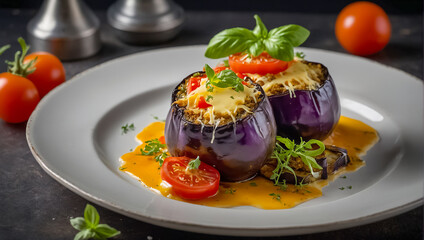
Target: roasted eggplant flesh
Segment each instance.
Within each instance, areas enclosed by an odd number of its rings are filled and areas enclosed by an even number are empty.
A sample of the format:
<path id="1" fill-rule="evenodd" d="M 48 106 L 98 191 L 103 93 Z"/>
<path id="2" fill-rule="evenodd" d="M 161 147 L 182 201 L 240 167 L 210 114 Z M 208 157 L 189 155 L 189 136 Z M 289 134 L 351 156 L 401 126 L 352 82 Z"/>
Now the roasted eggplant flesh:
<path id="1" fill-rule="evenodd" d="M 176 100 L 180 99 L 181 90 L 192 75 L 188 75 L 174 90 L 172 97 L 172 104 L 167 117 L 165 127 L 165 138 L 169 153 L 173 156 L 186 156 L 195 158 L 199 156 L 201 160 L 217 169 L 220 172 L 222 181 L 241 181 L 249 179 L 255 176 L 271 154 L 275 145 L 276 131 L 275 121 L 271 106 L 261 87 L 255 83 L 251 83 L 263 96 L 257 104 L 251 113 L 243 117 L 222 125 L 212 125 L 196 122 L 186 118 L 185 108 L 175 103 Z"/>
<path id="2" fill-rule="evenodd" d="M 330 145 L 326 145 L 324 153 L 319 156 L 317 156 L 316 161 L 322 168 L 321 170 L 315 169 L 315 171 L 318 171 L 318 176 L 314 177 L 311 173 L 306 167 L 299 164 L 300 159 L 291 159 L 289 165 L 294 171 L 296 175 L 294 175 L 288 170 L 283 172 L 280 177 L 280 181 L 285 181 L 285 183 L 290 184 L 302 183 L 305 184 L 313 182 L 317 180 L 323 179 L 327 179 L 329 175 L 334 174 L 338 169 L 347 165 L 350 161 L 346 150 L 345 149 Z M 265 164 L 260 171 L 263 176 L 270 179 L 273 174 L 273 170 L 277 167 L 277 159 L 268 159 Z"/>

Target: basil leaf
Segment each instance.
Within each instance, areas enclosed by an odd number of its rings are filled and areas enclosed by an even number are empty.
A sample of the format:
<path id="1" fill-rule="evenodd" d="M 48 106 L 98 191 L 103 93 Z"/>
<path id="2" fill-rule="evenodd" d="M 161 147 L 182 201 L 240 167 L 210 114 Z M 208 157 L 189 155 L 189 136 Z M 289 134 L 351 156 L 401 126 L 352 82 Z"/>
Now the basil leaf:
<path id="1" fill-rule="evenodd" d="M 252 55 L 256 57 L 260 55 L 260 54 L 266 50 L 266 46 L 265 46 L 263 41 L 258 41 L 254 43 L 249 47 L 248 52 Z"/>
<path id="2" fill-rule="evenodd" d="M 268 40 L 264 40 L 264 45 L 271 57 L 284 61 L 291 61 L 294 57 L 294 51 L 293 46 L 289 43 L 282 40 L 283 41 L 277 41 L 270 39 L 266 39 Z"/>
<path id="3" fill-rule="evenodd" d="M 222 88 L 233 87 L 235 91 L 239 92 L 244 90 L 243 84 L 241 82 L 243 81 L 231 70 L 223 70 L 217 74 L 215 81 L 211 81 L 212 84 L 218 87 Z"/>
<path id="4" fill-rule="evenodd" d="M 207 76 L 210 81 L 212 81 L 215 77 L 215 73 L 213 69 L 207 64 L 205 64 L 205 71 Z"/>
<path id="5" fill-rule="evenodd" d="M 289 24 L 291 25 L 287 25 L 272 29 L 269 33 L 268 35 L 268 39 L 272 41 L 279 42 L 283 40 L 288 43 L 294 47 L 298 47 L 299 46 L 306 41 L 307 38 L 309 37 L 310 33 L 307 29 L 295 24 Z"/>
<path id="6" fill-rule="evenodd" d="M 259 16 L 255 14 L 254 17 L 256 21 L 256 25 L 254 29 L 253 28 L 253 33 L 256 37 L 261 38 L 267 38 L 268 32 L 267 28 L 265 26 Z"/>
<path id="7" fill-rule="evenodd" d="M 80 217 L 76 217 L 78 218 L 74 218 L 70 219 L 70 222 L 72 226 L 76 229 L 80 231 L 84 231 L 82 230 L 87 229 L 87 225 L 84 218 Z"/>
<path id="8" fill-rule="evenodd" d="M 100 217 L 97 211 L 92 205 L 88 204 L 87 204 L 85 209 L 84 214 L 85 221 L 89 227 L 94 227 L 99 224 Z"/>
<path id="9" fill-rule="evenodd" d="M 113 237 L 119 235 L 121 232 L 110 226 L 106 224 L 99 224 L 94 230 L 97 236 L 101 238 L 99 239 L 104 239 Z"/>
<path id="10" fill-rule="evenodd" d="M 91 238 L 94 238 L 96 234 L 91 230 L 93 229 L 86 229 L 82 231 L 81 231 L 75 235 L 74 240 L 87 240 Z"/>
<path id="11" fill-rule="evenodd" d="M 252 43 L 256 42 L 257 39 L 253 32 L 247 29 L 243 28 L 233 28 L 227 29 L 222 31 L 213 37 L 210 41 L 206 50 L 205 55 L 206 57 L 214 59 L 223 58 L 235 53 L 243 52 L 249 48 Z"/>

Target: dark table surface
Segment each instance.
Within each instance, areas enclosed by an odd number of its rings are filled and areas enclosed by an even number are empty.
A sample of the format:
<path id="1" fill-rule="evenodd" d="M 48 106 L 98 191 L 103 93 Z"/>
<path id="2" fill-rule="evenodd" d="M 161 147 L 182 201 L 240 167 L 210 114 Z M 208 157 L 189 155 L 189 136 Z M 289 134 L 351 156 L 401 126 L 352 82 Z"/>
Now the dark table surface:
<path id="1" fill-rule="evenodd" d="M 75 194 L 54 180 L 41 169 L 29 150 L 25 136 L 26 123 L 10 124 L 0 120 L 0 239 L 72 239 L 77 232 L 69 223 L 71 217 L 82 216 L 84 208 L 88 201 Z M 97 55 L 87 59 L 64 63 L 68 81 L 76 74 L 103 62 L 122 56 L 151 49 L 185 45 L 206 44 L 214 34 L 225 28 L 240 26 L 252 29 L 254 25 L 253 12 L 186 12 L 187 17 L 185 27 L 176 39 L 163 44 L 152 46 L 131 46 L 118 41 L 113 35 L 105 17 L 105 12 L 96 12 L 102 23 L 101 36 L 103 45 L 101 50 Z M 391 15 L 392 35 L 389 45 L 381 52 L 368 58 L 404 71 L 422 79 L 423 55 L 423 28 L 421 15 Z M 297 236 L 281 237 L 273 237 L 268 239 L 423 239 L 423 207 L 418 207 L 400 215 L 374 223 L 342 230 Z M 258 13 L 269 28 L 291 23 L 303 25 L 313 33 L 303 46 L 344 52 L 334 36 L 334 24 L 337 14 L 310 14 L 275 12 Z M 164 228 L 132 219 L 94 204 L 100 214 L 102 223 L 107 223 L 123 232 L 115 239 L 239 239 L 239 237 L 218 236 L 199 234 Z M 14 45 L 13 50 L 18 50 L 16 39 L 20 36 L 26 36 L 26 24 L 34 14 L 35 10 L 0 9 L 0 46 L 10 43 Z M 12 59 L 14 51 L 7 51 L 0 60 Z M 6 69 L 4 64 L 0 70 Z"/>

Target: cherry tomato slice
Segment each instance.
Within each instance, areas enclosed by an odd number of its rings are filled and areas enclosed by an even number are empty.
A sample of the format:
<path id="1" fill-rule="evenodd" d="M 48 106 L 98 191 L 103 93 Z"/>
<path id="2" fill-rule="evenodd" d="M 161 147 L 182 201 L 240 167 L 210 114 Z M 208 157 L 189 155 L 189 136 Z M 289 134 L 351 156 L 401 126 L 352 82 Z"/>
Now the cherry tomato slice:
<path id="1" fill-rule="evenodd" d="M 196 89 L 200 86 L 201 81 L 201 77 L 191 77 L 188 82 L 187 87 L 187 94 L 188 94 Z"/>
<path id="2" fill-rule="evenodd" d="M 256 57 L 247 58 L 245 54 L 240 53 L 234 54 L 229 56 L 229 61 L 230 69 L 237 73 L 252 73 L 256 74 L 265 75 L 269 73 L 274 74 L 284 71 L 288 68 L 288 62 L 287 62 L 272 58 L 268 53 L 265 52 Z"/>
<path id="3" fill-rule="evenodd" d="M 208 104 L 203 96 L 200 96 L 199 99 L 198 104 L 198 108 L 205 109 L 213 105 Z"/>
<path id="4" fill-rule="evenodd" d="M 158 141 L 159 139 L 159 143 L 160 142 L 163 144 L 165 144 L 165 136 L 160 136 L 162 137 L 159 137 Z"/>
<path id="5" fill-rule="evenodd" d="M 193 199 L 191 200 L 201 199 L 213 196 L 216 194 L 219 188 L 220 174 L 216 169 L 202 162 L 198 169 L 187 170 L 188 163 L 193 159 L 186 157 L 169 157 L 165 159 L 161 168 L 161 178 L 172 186 L 174 193 L 185 199 Z"/>

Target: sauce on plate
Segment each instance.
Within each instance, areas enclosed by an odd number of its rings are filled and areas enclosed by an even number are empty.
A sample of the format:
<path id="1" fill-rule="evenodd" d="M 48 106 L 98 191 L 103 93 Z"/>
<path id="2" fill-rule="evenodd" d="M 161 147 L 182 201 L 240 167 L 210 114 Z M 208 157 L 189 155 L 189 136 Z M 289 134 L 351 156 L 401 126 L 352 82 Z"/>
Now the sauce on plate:
<path id="1" fill-rule="evenodd" d="M 366 164 L 360 159 L 379 139 L 377 131 L 364 123 L 358 120 L 342 116 L 338 124 L 333 132 L 324 142 L 325 144 L 338 146 L 347 150 L 351 161 L 347 166 L 340 169 L 326 180 L 319 180 L 313 183 L 307 185 L 299 186 L 288 184 L 287 189 L 283 190 L 279 187 L 274 185 L 272 181 L 261 176 L 257 176 L 251 180 L 239 183 L 233 183 L 221 182 L 218 193 L 214 196 L 206 199 L 198 200 L 186 200 L 174 195 L 171 188 L 167 183 L 162 181 L 160 174 L 159 163 L 155 161 L 154 156 L 144 156 L 140 154 L 140 150 L 144 148 L 144 144 L 139 145 L 134 151 L 124 154 L 120 159 L 122 163 L 120 170 L 129 174 L 137 179 L 141 184 L 155 192 L 168 198 L 191 203 L 215 207 L 224 207 L 251 206 L 264 209 L 282 209 L 291 208 L 306 201 L 322 196 L 322 188 L 339 176 L 346 173 L 355 171 Z M 136 137 L 138 141 L 142 142 L 163 136 L 165 126 L 165 122 L 153 122 L 141 131 Z"/>

